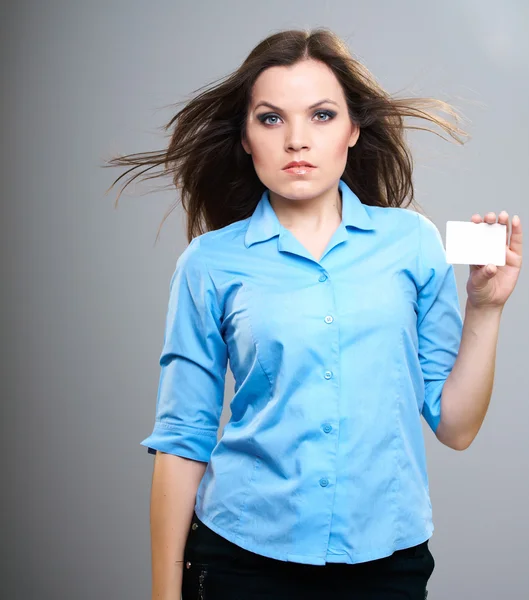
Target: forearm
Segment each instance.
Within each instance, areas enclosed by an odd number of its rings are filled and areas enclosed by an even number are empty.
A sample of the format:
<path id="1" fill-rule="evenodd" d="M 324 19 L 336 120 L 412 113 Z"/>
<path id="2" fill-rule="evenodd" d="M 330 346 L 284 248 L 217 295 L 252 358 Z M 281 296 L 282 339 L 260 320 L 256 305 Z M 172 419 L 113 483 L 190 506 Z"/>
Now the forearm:
<path id="1" fill-rule="evenodd" d="M 503 307 L 495 308 L 474 308 L 467 300 L 461 343 L 457 358 L 452 370 L 444 385 L 441 400 L 441 417 L 436 436 L 446 444 L 457 449 L 466 449 L 478 433 L 487 412 L 493 388 L 496 352 L 500 321 Z"/>
<path id="2" fill-rule="evenodd" d="M 151 493 L 150 515 L 152 571 L 152 600 L 181 600 L 184 550 L 193 514 L 197 490 L 207 465 L 206 463 L 188 459 L 178 456 L 156 452 Z"/>

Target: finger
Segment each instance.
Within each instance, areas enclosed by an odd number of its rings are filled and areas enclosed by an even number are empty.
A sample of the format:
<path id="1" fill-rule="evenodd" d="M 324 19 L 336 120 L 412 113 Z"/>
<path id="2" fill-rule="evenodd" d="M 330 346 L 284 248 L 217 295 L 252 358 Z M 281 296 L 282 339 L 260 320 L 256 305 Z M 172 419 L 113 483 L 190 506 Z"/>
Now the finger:
<path id="1" fill-rule="evenodd" d="M 485 266 L 484 265 L 483 274 L 487 279 L 489 279 L 495 276 L 497 272 L 498 268 L 495 264 L 489 264 Z"/>
<path id="2" fill-rule="evenodd" d="M 497 272 L 497 266 L 492 264 L 488 264 L 486 265 L 479 265 L 476 274 L 474 274 L 475 281 L 475 285 L 479 287 L 485 285 L 487 281 L 495 276 Z"/>
<path id="3" fill-rule="evenodd" d="M 512 220 L 512 231 L 509 246 L 511 250 L 521 257 L 522 255 L 522 237 L 523 239 L 522 230 L 522 226 L 521 221 L 518 215 L 515 215 Z"/>
<path id="4" fill-rule="evenodd" d="M 471 272 L 482 269 L 485 266 L 483 265 L 469 265 L 470 272 Z"/>
<path id="5" fill-rule="evenodd" d="M 496 215 L 494 212 L 490 212 L 485 214 L 485 222 L 491 224 L 496 222 Z"/>
<path id="6" fill-rule="evenodd" d="M 501 224 L 506 225 L 506 244 L 508 247 L 509 241 L 509 216 L 507 212 L 508 211 L 502 210 L 504 211 L 501 211 L 498 217 L 498 222 Z"/>

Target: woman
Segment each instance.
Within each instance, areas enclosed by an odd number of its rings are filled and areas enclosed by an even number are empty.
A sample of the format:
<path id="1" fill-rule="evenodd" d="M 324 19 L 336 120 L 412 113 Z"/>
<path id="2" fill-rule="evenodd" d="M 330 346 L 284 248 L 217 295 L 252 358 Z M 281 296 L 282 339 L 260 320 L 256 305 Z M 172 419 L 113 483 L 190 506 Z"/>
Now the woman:
<path id="1" fill-rule="evenodd" d="M 231 77 L 192 99 L 167 125 L 175 128 L 167 151 L 115 158 L 112 165 L 163 166 L 181 192 L 190 243 L 178 260 L 171 281 L 154 430 L 142 443 L 155 457 L 151 499 L 153 598 L 216 599 L 303 599 L 331 597 L 362 599 L 424 599 L 435 562 L 427 543 L 433 532 L 421 414 L 441 442 L 456 450 L 466 449 L 478 432 L 491 395 L 497 335 L 502 308 L 514 288 L 522 262 L 521 220 L 514 217 L 506 267 L 470 267 L 465 322 L 461 318 L 453 267 L 446 263 L 441 237 L 435 225 L 421 213 L 403 208 L 407 196 L 413 201 L 412 162 L 405 140 L 403 116 L 418 117 L 437 125 L 459 142 L 464 132 L 427 109 L 440 108 L 457 117 L 448 104 L 432 99 L 393 100 L 348 52 L 345 43 L 327 30 L 278 32 L 260 43 Z M 235 382 L 230 419 L 217 442 L 228 359 Z M 508 225 L 508 214 L 500 213 L 499 221 Z M 493 212 L 485 220 L 496 222 Z"/>

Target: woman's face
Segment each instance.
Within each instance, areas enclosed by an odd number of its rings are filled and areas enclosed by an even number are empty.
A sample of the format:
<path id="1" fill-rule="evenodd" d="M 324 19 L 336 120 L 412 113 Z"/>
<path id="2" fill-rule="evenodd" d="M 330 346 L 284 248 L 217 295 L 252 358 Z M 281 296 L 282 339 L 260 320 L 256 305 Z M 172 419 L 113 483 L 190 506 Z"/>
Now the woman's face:
<path id="1" fill-rule="evenodd" d="M 339 83 L 331 69 L 319 61 L 307 60 L 291 66 L 274 66 L 263 71 L 255 81 L 247 119 L 246 138 L 241 140 L 245 151 L 251 155 L 257 175 L 264 185 L 276 194 L 288 199 L 307 199 L 316 197 L 337 184 L 345 169 L 349 147 L 354 146 L 359 136 L 359 127 L 351 122 L 347 109 L 345 96 Z M 283 169 L 290 161 L 309 161 L 314 167 L 302 174 L 290 173 Z"/>

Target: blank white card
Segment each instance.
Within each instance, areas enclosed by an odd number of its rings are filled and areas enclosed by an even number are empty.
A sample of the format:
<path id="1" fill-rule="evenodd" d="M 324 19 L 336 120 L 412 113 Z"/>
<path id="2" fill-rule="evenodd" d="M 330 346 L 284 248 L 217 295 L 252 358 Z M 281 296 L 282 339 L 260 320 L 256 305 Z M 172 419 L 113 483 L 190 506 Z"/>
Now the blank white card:
<path id="1" fill-rule="evenodd" d="M 482 265 L 493 264 L 502 267 L 506 262 L 506 225 L 498 223 L 474 223 L 470 221 L 447 221 L 446 228 L 446 262 L 453 264 Z"/>

